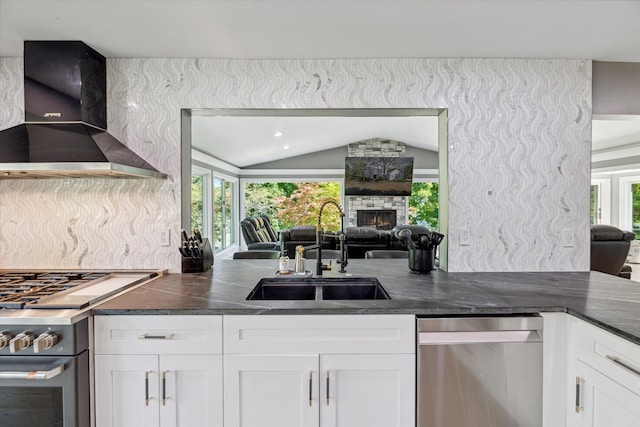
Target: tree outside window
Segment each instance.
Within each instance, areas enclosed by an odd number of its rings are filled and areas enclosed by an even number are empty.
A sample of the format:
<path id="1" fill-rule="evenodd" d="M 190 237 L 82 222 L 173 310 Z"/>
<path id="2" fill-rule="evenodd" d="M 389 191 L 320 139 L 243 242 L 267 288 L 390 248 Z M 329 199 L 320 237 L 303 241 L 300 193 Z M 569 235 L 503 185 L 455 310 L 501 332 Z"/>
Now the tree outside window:
<path id="1" fill-rule="evenodd" d="M 192 175 L 191 188 L 191 230 L 197 229 L 203 231 L 203 175 Z"/>
<path id="2" fill-rule="evenodd" d="M 245 187 L 245 212 L 247 216 L 254 216 L 265 214 L 271 218 L 274 229 L 287 229 L 293 226 L 306 225 L 316 225 L 320 207 L 328 199 L 340 200 L 340 184 L 336 182 L 299 182 L 297 183 L 248 183 Z M 336 209 L 327 208 L 323 213 L 323 228 L 330 230 L 336 230 L 340 228 L 340 216 Z"/>
<path id="3" fill-rule="evenodd" d="M 631 183 L 632 197 L 632 230 L 636 237 L 636 239 L 640 239 L 640 183 Z"/>
<path id="4" fill-rule="evenodd" d="M 439 185 L 435 182 L 414 182 L 412 185 L 412 192 L 409 198 L 409 224 L 415 224 L 424 225 L 433 230 L 438 230 L 439 224 L 439 210 L 438 197 Z"/>
<path id="5" fill-rule="evenodd" d="M 340 184 L 336 182 L 301 182 L 297 183 L 247 183 L 245 187 L 245 212 L 247 216 L 269 215 L 276 229 L 286 229 L 298 225 L 316 225 L 319 211 L 322 203 L 328 199 L 340 200 Z M 433 230 L 438 230 L 438 183 L 432 182 L 415 182 L 412 186 L 412 193 L 408 200 L 409 206 L 409 223 L 425 225 Z M 338 230 L 340 225 L 340 218 L 336 209 L 326 208 L 323 214 L 323 228 L 330 230 Z"/>

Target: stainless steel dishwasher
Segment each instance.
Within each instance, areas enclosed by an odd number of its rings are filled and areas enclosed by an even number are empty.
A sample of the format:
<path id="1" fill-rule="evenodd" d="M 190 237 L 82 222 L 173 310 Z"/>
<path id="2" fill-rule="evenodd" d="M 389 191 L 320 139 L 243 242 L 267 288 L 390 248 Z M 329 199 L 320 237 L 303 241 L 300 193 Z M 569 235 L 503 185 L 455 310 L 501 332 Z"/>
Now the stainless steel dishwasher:
<path id="1" fill-rule="evenodd" d="M 543 319 L 538 316 L 516 317 L 497 317 L 418 318 L 417 333 L 418 354 L 417 409 L 418 427 L 542 427 L 542 337 Z"/>

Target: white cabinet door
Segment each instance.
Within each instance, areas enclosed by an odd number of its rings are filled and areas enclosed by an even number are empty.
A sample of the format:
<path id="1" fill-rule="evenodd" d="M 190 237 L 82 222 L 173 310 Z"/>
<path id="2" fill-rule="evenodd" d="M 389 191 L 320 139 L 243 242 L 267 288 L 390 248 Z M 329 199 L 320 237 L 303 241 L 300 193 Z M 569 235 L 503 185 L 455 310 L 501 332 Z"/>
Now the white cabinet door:
<path id="1" fill-rule="evenodd" d="M 579 377 L 584 380 L 579 398 L 582 408 L 581 412 L 574 414 L 572 426 L 596 427 L 640 427 L 640 396 L 634 393 L 613 380 L 578 360 L 576 369 Z"/>
<path id="2" fill-rule="evenodd" d="M 225 389 L 224 410 L 224 427 L 317 427 L 319 423 L 318 396 L 318 356 L 310 355 L 224 355 L 224 385 Z"/>
<path id="3" fill-rule="evenodd" d="M 159 387 L 158 374 L 158 357 L 153 355 L 96 355 L 95 389 L 96 393 L 96 427 L 157 427 L 159 423 L 158 393 Z"/>
<path id="4" fill-rule="evenodd" d="M 415 427 L 415 356 L 411 354 L 375 355 L 320 355 L 320 422 L 322 427 Z"/>
<path id="5" fill-rule="evenodd" d="M 222 355 L 160 355 L 160 427 L 222 427 L 223 420 L 222 395 Z"/>

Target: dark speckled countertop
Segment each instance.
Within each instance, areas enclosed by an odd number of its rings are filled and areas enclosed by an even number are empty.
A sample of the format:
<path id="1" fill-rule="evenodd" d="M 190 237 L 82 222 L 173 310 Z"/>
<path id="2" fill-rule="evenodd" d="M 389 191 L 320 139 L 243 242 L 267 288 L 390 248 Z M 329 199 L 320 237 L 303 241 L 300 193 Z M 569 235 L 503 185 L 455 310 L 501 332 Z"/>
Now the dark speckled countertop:
<path id="1" fill-rule="evenodd" d="M 245 301 L 246 297 L 261 278 L 274 276 L 278 260 L 216 260 L 213 269 L 203 273 L 166 275 L 132 290 L 95 308 L 93 314 L 161 314 L 165 315 L 198 314 L 378 314 L 399 313 L 442 316 L 455 315 L 516 314 L 546 312 L 567 312 L 604 328 L 640 345 L 640 283 L 597 272 L 560 272 L 450 273 L 435 271 L 429 274 L 417 274 L 410 271 L 404 259 L 350 260 L 347 270 L 353 276 L 376 277 L 389 293 L 391 300 L 278 301 Z M 325 276 L 343 276 L 338 273 L 328 272 Z M 314 267 L 314 261 L 307 261 L 307 267 Z"/>

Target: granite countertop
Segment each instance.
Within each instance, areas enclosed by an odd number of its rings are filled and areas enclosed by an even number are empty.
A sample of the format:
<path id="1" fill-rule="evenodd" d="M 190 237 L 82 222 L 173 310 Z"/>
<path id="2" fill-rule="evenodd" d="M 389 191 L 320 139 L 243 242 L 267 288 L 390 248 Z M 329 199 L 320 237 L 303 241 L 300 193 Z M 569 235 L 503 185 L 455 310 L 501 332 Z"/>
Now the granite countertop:
<path id="1" fill-rule="evenodd" d="M 405 259 L 389 259 L 361 260 L 349 260 L 346 274 L 363 277 L 376 277 L 389 293 L 392 300 L 277 301 L 245 301 L 246 297 L 261 278 L 274 276 L 278 260 L 216 260 L 212 269 L 204 273 L 170 274 L 151 281 L 95 308 L 93 314 L 183 314 L 387 314 L 394 313 L 437 316 L 458 315 L 515 314 L 546 312 L 568 312 L 640 345 L 640 283 L 597 272 L 517 272 L 495 273 L 449 273 L 437 270 L 425 275 L 410 272 Z M 324 277 L 345 276 L 336 272 L 327 272 Z M 315 262 L 307 260 L 307 267 L 315 267 Z"/>

